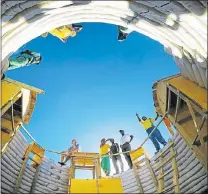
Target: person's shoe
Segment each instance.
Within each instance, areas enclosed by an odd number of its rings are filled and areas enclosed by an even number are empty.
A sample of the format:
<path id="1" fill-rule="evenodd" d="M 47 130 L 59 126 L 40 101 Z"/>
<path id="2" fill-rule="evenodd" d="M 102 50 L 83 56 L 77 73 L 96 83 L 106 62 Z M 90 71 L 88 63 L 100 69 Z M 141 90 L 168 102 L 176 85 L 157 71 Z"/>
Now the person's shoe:
<path id="1" fill-rule="evenodd" d="M 109 176 L 111 174 L 108 172 L 106 172 L 106 176 Z"/>
<path id="2" fill-rule="evenodd" d="M 1 80 L 4 80 L 5 78 L 5 74 L 3 74 Z"/>
<path id="3" fill-rule="evenodd" d="M 62 165 L 60 166 L 66 165 L 66 164 L 62 162 L 57 162 L 60 164 Z"/>
<path id="4" fill-rule="evenodd" d="M 157 150 L 155 153 L 156 156 L 157 152 L 158 154 L 160 150 Z"/>

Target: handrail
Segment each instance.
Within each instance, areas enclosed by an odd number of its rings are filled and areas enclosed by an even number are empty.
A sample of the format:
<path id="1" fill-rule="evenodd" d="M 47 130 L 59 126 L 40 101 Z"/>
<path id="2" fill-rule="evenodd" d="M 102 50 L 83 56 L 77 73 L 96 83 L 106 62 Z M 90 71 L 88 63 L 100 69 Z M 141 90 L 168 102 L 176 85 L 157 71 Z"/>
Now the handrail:
<path id="1" fill-rule="evenodd" d="M 153 129 L 152 131 L 145 139 L 137 149 L 132 150 L 124 152 L 120 152 L 115 154 L 102 155 L 101 157 L 101 155 L 98 157 L 94 157 L 95 159 L 100 158 L 111 156 L 121 155 L 122 154 L 131 153 L 142 147 L 147 141 L 153 133 L 161 123 L 166 116 L 167 115 L 167 111 L 165 114 L 158 123 Z M 62 152 L 59 152 L 51 150 L 45 149 L 37 143 L 35 139 L 32 136 L 23 125 L 22 121 L 20 124 L 22 127 L 22 128 L 31 139 L 38 145 L 46 151 L 49 152 L 57 154 L 62 154 Z"/>

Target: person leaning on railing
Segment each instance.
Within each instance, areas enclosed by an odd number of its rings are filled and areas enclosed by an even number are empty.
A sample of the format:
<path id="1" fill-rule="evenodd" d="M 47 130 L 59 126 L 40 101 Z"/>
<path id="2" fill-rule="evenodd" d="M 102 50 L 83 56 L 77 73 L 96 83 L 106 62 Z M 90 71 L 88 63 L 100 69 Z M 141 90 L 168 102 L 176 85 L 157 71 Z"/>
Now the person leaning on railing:
<path id="1" fill-rule="evenodd" d="M 159 143 L 163 144 L 165 146 L 167 143 L 163 137 L 160 132 L 157 128 L 155 130 L 154 127 L 155 128 L 154 124 L 152 123 L 154 122 L 158 119 L 159 115 L 157 114 L 156 118 L 151 118 L 147 119 L 147 117 L 143 116 L 141 120 L 139 116 L 136 112 L 136 116 L 141 124 L 145 129 L 148 134 L 148 135 L 152 132 L 151 136 L 149 138 L 152 142 L 154 145 L 156 149 L 155 155 L 156 154 L 157 154 L 161 148 L 160 147 Z M 154 129 L 154 131 L 152 130 Z"/>

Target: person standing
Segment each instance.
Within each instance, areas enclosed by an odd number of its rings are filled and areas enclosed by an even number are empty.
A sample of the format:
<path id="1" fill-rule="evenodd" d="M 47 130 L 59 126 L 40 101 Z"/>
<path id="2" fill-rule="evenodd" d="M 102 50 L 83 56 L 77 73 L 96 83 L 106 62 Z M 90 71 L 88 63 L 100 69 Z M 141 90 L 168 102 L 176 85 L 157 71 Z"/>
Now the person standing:
<path id="1" fill-rule="evenodd" d="M 11 70 L 23 67 L 33 65 L 31 64 L 36 64 L 36 65 L 40 64 L 40 63 L 42 59 L 41 55 L 39 54 L 41 53 L 37 53 L 33 51 L 28 50 L 24 50 L 26 51 L 23 51 L 15 57 L 13 56 L 9 57 L 8 62 L 9 60 L 8 70 Z"/>
<path id="2" fill-rule="evenodd" d="M 168 128 L 169 132 L 173 137 L 174 133 L 174 132 L 171 126 L 171 124 L 170 120 L 166 117 L 164 117 L 163 121 L 167 128 Z M 161 117 L 162 117 L 162 116 L 161 115 Z"/>
<path id="3" fill-rule="evenodd" d="M 75 139 L 72 140 L 72 145 L 68 150 L 61 152 L 61 162 L 57 162 L 60 164 L 61 164 L 61 166 L 66 164 L 66 163 L 70 158 L 72 153 L 75 152 L 80 152 L 80 148 L 79 143 L 78 145 Z"/>
<path id="4" fill-rule="evenodd" d="M 117 153 L 119 153 L 119 147 L 118 143 L 116 143 L 115 144 L 114 139 L 110 139 L 110 141 L 112 144 L 110 148 L 110 153 L 113 154 L 117 154 L 119 155 L 112 155 L 112 160 L 116 173 L 114 174 L 119 174 L 119 169 L 117 161 L 118 162 L 120 163 L 121 172 L 125 171 L 124 170 L 124 165 L 120 154 Z"/>
<path id="5" fill-rule="evenodd" d="M 101 141 L 100 147 L 101 163 L 101 167 L 103 170 L 106 176 L 109 176 L 110 174 L 110 161 L 109 154 L 110 150 L 108 149 L 110 149 L 110 145 L 106 144 L 106 142 L 110 139 L 105 140 L 105 139 L 104 137 Z"/>
<path id="6" fill-rule="evenodd" d="M 156 154 L 157 154 L 161 148 L 160 147 L 159 143 L 163 144 L 165 146 L 167 143 L 163 137 L 158 129 L 156 128 L 149 138 L 150 138 L 150 139 L 154 145 L 156 149 L 155 155 Z M 157 113 L 156 119 L 152 118 L 146 119 L 148 118 L 144 116 L 143 115 L 142 120 L 141 120 L 138 114 L 136 112 L 136 116 L 141 124 L 145 129 L 148 134 L 148 135 L 152 132 L 155 127 L 153 123 L 154 122 L 158 119 L 159 115 Z"/>
<path id="7" fill-rule="evenodd" d="M 81 31 L 83 27 L 81 25 L 73 24 L 69 24 L 71 25 L 66 25 L 53 29 L 49 31 L 50 34 L 60 39 L 62 42 L 66 43 L 67 39 L 70 37 L 75 37 L 77 33 Z M 42 34 L 42 37 L 47 37 L 48 33 L 47 31 L 46 33 Z"/>
<path id="8" fill-rule="evenodd" d="M 119 42 L 126 40 L 126 39 L 128 36 L 133 30 L 130 29 L 122 26 L 118 26 L 118 41 L 121 41 Z"/>
<path id="9" fill-rule="evenodd" d="M 122 150 L 122 152 L 127 152 L 129 153 L 125 153 L 123 154 L 127 162 L 130 169 L 132 169 L 133 166 L 131 158 L 129 151 L 131 151 L 131 147 L 130 142 L 132 141 L 133 137 L 133 135 L 131 135 L 125 134 L 124 130 L 119 130 L 119 131 L 122 136 L 120 142 L 120 146 Z"/>

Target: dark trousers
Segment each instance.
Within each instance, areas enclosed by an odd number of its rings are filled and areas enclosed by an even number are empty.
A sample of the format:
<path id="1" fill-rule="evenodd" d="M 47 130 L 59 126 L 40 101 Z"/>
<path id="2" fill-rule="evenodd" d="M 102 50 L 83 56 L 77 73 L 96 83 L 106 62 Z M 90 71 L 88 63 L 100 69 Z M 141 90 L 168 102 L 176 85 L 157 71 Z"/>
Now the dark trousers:
<path id="1" fill-rule="evenodd" d="M 159 143 L 164 144 L 162 145 L 166 145 L 167 143 L 163 137 L 158 129 L 154 129 L 156 130 L 151 134 L 151 136 L 149 137 L 152 142 L 154 145 L 157 151 L 161 150 L 160 149 L 160 147 Z M 154 126 L 146 130 L 148 134 L 150 134 L 154 128 Z"/>
<path id="2" fill-rule="evenodd" d="M 128 164 L 129 168 L 132 168 L 133 165 L 132 162 L 130 155 L 130 153 L 125 153 L 124 156 Z M 131 151 L 131 147 L 129 143 L 126 143 L 121 146 L 122 152 L 124 152 Z"/>

